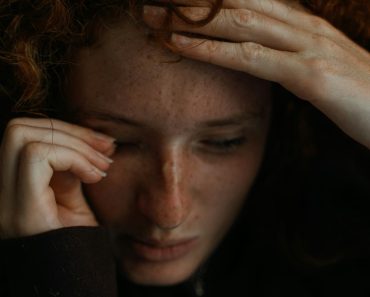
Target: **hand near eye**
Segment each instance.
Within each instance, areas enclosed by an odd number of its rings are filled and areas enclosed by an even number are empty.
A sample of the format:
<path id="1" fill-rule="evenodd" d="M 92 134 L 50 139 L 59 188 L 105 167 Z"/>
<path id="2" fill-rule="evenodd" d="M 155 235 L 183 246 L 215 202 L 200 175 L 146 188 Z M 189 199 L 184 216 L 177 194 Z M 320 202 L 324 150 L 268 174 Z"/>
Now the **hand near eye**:
<path id="1" fill-rule="evenodd" d="M 262 1 L 258 0 L 241 1 L 233 0 L 224 0 L 224 4 L 218 15 L 208 24 L 202 27 L 190 26 L 174 15 L 171 28 L 176 32 L 196 33 L 207 38 L 194 38 L 173 33 L 171 40 L 178 53 L 186 57 L 211 63 L 239 71 L 243 71 L 259 78 L 276 82 L 280 84 L 298 97 L 308 101 L 322 111 L 346 133 L 354 139 L 370 149 L 370 54 L 324 20 L 307 12 L 297 4 L 293 7 L 277 0 Z M 203 19 L 210 9 L 202 6 L 199 0 L 174 0 L 176 4 L 187 6 L 177 8 L 186 16 L 193 20 Z M 165 12 L 164 8 L 148 6 L 144 11 L 144 20 L 150 26 L 157 28 L 162 25 Z"/>
<path id="2" fill-rule="evenodd" d="M 95 183 L 101 180 L 105 175 L 104 171 L 109 168 L 110 160 L 106 155 L 113 153 L 113 139 L 95 133 L 91 130 L 57 120 L 41 119 L 20 118 L 10 121 L 5 131 L 0 150 L 0 238 L 10 238 L 31 235 L 59 228 L 73 226 L 96 226 L 97 222 L 93 213 L 90 209 L 81 190 L 81 182 L 88 183 Z"/>

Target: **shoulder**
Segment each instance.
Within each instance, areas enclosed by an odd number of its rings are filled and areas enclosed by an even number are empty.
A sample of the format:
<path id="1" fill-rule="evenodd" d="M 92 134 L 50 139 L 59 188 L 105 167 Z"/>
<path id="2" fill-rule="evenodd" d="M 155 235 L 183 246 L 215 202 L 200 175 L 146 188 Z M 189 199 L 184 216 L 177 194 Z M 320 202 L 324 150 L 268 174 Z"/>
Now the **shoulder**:
<path id="1" fill-rule="evenodd" d="M 69 227 L 27 237 L 4 240 L 0 242 L 1 260 L 1 282 L 3 282 L 3 288 L 8 288 L 9 293 L 0 291 L 2 296 L 10 296 L 15 297 L 22 296 L 67 296 L 71 297 L 78 296 L 97 296 L 116 297 L 116 275 L 114 259 L 109 244 L 105 230 L 100 227 Z"/>

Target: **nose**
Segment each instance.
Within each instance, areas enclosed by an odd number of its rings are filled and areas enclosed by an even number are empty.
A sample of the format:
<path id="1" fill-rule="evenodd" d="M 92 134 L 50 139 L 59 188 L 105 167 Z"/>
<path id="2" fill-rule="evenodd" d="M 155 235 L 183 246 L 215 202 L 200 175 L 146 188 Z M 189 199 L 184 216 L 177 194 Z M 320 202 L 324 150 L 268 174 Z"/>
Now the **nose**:
<path id="1" fill-rule="evenodd" d="M 166 154 L 162 159 L 157 161 L 155 167 L 157 168 L 152 171 L 154 176 L 147 177 L 145 183 L 144 190 L 138 199 L 138 206 L 141 213 L 153 224 L 163 230 L 171 230 L 181 225 L 186 219 L 189 214 L 191 205 L 191 199 L 189 191 L 191 181 L 188 168 L 190 164 L 187 162 L 187 158 L 181 153 L 172 151 Z"/>

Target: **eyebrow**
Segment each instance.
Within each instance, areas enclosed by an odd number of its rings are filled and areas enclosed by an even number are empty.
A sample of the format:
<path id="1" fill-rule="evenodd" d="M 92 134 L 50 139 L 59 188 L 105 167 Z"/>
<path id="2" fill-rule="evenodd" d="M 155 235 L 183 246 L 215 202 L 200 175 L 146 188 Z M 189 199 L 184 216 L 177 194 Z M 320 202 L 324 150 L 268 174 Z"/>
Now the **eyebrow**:
<path id="1" fill-rule="evenodd" d="M 262 112 L 240 112 L 223 118 L 211 119 L 199 122 L 195 125 L 198 127 L 210 127 L 233 126 L 237 126 L 245 124 L 256 121 L 262 117 Z M 140 128 L 148 127 L 148 125 L 142 122 L 137 121 L 128 117 L 124 115 L 119 114 L 115 114 L 111 112 L 97 111 L 89 111 L 85 112 L 80 112 L 76 114 L 78 117 L 94 119 L 105 121 L 112 122 L 119 125 L 123 124 Z"/>
<path id="2" fill-rule="evenodd" d="M 87 111 L 89 112 L 85 112 L 79 113 L 79 116 L 84 118 L 88 118 L 97 119 L 103 121 L 107 121 L 115 123 L 121 125 L 123 124 L 138 127 L 145 127 L 146 125 L 135 120 L 129 118 L 123 115 L 120 115 L 109 112 L 95 111 Z"/>
<path id="3" fill-rule="evenodd" d="M 213 119 L 202 122 L 199 123 L 199 126 L 206 127 L 212 127 L 229 126 L 233 126 L 242 125 L 252 121 L 254 121 L 261 118 L 261 113 L 253 112 L 250 112 L 246 113 L 240 113 L 223 118 L 217 119 Z"/>

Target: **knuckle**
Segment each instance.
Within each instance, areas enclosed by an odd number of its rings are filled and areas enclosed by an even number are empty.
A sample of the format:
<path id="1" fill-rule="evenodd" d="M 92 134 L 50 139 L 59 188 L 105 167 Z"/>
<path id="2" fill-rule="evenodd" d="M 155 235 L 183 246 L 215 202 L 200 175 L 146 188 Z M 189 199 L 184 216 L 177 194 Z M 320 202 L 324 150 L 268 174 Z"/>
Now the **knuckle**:
<path id="1" fill-rule="evenodd" d="M 216 53 L 219 51 L 220 47 L 219 43 L 218 42 L 213 40 L 210 40 L 205 43 L 207 54 L 208 52 L 207 62 L 212 62 Z"/>
<path id="2" fill-rule="evenodd" d="M 316 34 L 315 33 L 312 37 L 313 41 L 314 39 L 315 46 L 321 50 L 327 51 L 328 52 L 335 51 L 338 49 L 338 45 L 335 42 L 328 38 L 324 36 Z"/>
<path id="3" fill-rule="evenodd" d="M 26 118 L 22 118 L 18 117 L 19 118 L 14 118 L 9 121 L 7 127 L 10 127 L 14 125 L 23 125 L 27 119 Z"/>
<path id="4" fill-rule="evenodd" d="M 8 125 L 6 129 L 4 134 L 4 138 L 10 141 L 15 141 L 13 142 L 21 141 L 25 133 L 25 126 L 20 123 L 18 121 Z"/>
<path id="5" fill-rule="evenodd" d="M 336 66 L 336 61 L 334 58 L 327 55 L 314 55 L 312 56 L 306 56 L 303 61 L 304 61 L 306 68 L 310 70 L 311 74 L 317 75 L 321 76 L 332 72 L 335 70 Z"/>
<path id="6" fill-rule="evenodd" d="M 250 64 L 257 60 L 258 60 L 264 49 L 262 45 L 250 42 L 243 42 L 245 43 L 240 43 L 239 49 L 239 56 L 243 64 Z"/>
<path id="7" fill-rule="evenodd" d="M 256 17 L 255 13 L 249 10 L 245 9 L 233 9 L 235 10 L 231 10 L 228 12 L 229 16 L 228 16 L 233 27 L 245 29 L 246 27 L 252 25 Z"/>
<path id="8" fill-rule="evenodd" d="M 308 70 L 306 74 L 307 75 L 307 79 L 310 83 L 310 90 L 316 90 L 319 97 L 327 91 L 327 86 L 329 86 L 334 76 L 336 76 L 336 67 L 331 60 L 321 57 L 313 57 L 306 60 L 305 62 Z"/>
<path id="9" fill-rule="evenodd" d="M 40 159 L 44 152 L 44 147 L 42 143 L 34 142 L 33 142 L 26 144 L 22 149 L 20 155 L 21 160 L 32 160 L 36 158 Z"/>
<path id="10" fill-rule="evenodd" d="M 339 37 L 338 33 L 341 32 L 333 26 L 329 21 L 321 17 L 313 15 L 308 16 L 308 23 L 311 28 L 313 28 L 313 31 L 317 32 L 320 34 L 327 36 L 336 36 L 337 39 Z"/>
<path id="11" fill-rule="evenodd" d="M 315 57 L 307 60 L 306 63 L 307 63 L 310 70 L 315 74 L 321 74 L 325 72 L 329 67 L 329 63 L 326 59 L 319 57 Z"/>
<path id="12" fill-rule="evenodd" d="M 329 26 L 329 22 L 326 20 L 318 16 L 314 15 L 309 15 L 308 18 L 308 22 L 312 28 L 314 28 L 319 32 L 326 32 Z"/>
<path id="13" fill-rule="evenodd" d="M 313 40 L 315 47 L 321 48 L 326 42 L 326 38 L 323 36 L 319 34 L 314 33 L 311 35 L 311 39 Z"/>

